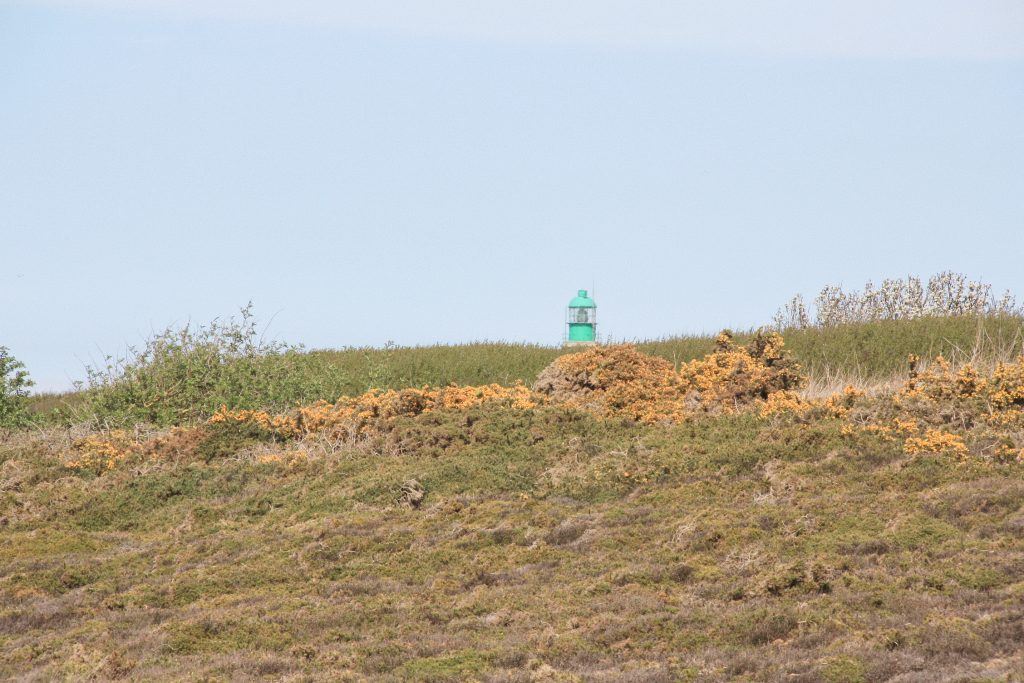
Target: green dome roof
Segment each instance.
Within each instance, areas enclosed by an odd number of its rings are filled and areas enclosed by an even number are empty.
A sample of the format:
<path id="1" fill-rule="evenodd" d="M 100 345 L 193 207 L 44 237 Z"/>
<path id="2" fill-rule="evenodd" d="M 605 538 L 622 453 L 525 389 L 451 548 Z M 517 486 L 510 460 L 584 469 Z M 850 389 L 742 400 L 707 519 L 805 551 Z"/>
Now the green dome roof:
<path id="1" fill-rule="evenodd" d="M 570 301 L 569 308 L 596 308 L 595 302 L 588 295 L 587 290 L 578 290 L 578 295 Z"/>

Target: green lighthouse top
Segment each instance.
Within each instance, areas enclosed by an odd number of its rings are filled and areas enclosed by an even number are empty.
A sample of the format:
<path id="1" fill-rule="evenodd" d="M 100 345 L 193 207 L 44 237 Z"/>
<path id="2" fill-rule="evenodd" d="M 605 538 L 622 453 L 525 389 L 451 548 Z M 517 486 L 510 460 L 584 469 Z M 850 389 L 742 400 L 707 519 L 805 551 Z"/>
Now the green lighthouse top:
<path id="1" fill-rule="evenodd" d="M 596 331 L 596 304 L 588 295 L 587 290 L 579 290 L 577 296 L 571 300 L 566 311 L 567 332 L 564 341 L 567 346 L 586 345 L 595 344 L 597 340 Z"/>
<path id="2" fill-rule="evenodd" d="M 596 306 L 595 302 L 588 295 L 587 290 L 578 290 L 578 295 L 570 301 L 569 308 L 595 308 Z"/>

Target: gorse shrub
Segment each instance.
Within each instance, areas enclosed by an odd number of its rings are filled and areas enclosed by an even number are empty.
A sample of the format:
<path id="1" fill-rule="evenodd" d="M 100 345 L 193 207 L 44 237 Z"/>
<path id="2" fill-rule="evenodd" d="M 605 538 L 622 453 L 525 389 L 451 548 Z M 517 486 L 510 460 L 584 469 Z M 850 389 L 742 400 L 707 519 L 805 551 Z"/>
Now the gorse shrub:
<path id="1" fill-rule="evenodd" d="M 13 428 L 23 425 L 28 419 L 26 408 L 26 400 L 30 387 L 34 385 L 23 363 L 18 360 L 12 355 L 7 347 L 0 346 L 0 428 Z"/>
<path id="2" fill-rule="evenodd" d="M 730 412 L 753 401 L 766 399 L 773 393 L 797 389 L 805 383 L 799 367 L 784 348 L 781 334 L 760 330 L 743 346 L 735 344 L 731 332 L 725 331 L 718 336 L 713 353 L 681 365 L 678 371 L 666 360 L 643 353 L 631 345 L 592 347 L 582 352 L 559 357 L 539 375 L 533 389 L 557 402 L 564 402 L 608 416 L 619 415 L 647 423 L 680 421 L 698 412 Z"/>
<path id="3" fill-rule="evenodd" d="M 596 346 L 557 358 L 542 374 L 533 390 L 520 382 L 508 387 L 496 384 L 434 388 L 373 389 L 353 397 L 342 397 L 333 403 L 322 400 L 276 413 L 267 410 L 222 406 L 203 424 L 179 431 L 169 439 L 183 449 L 210 460 L 259 443 L 278 443 L 316 436 L 351 445 L 371 444 L 393 432 L 398 420 L 434 413 L 466 413 L 465 427 L 472 426 L 471 411 L 484 408 L 520 413 L 549 405 L 585 411 L 599 418 L 651 424 L 679 422 L 709 413 L 730 413 L 801 386 L 804 379 L 784 348 L 781 336 L 773 332 L 758 332 L 745 347 L 736 345 L 727 331 L 719 336 L 717 349 L 706 357 L 683 365 L 678 372 L 669 361 L 642 353 L 631 345 Z M 78 440 L 63 460 L 67 468 L 101 474 L 137 456 L 158 456 L 166 451 L 167 437 L 132 441 L 126 431 L 114 429 Z M 292 460 L 297 456 L 277 453 L 265 457 L 266 462 Z"/>
<path id="4" fill-rule="evenodd" d="M 564 355 L 556 359 L 540 373 L 533 387 L 535 391 L 556 403 L 564 403 L 605 415 L 620 413 L 639 420 L 654 415 L 664 416 L 676 408 L 672 404 L 680 398 L 678 378 L 672 364 L 667 360 L 642 353 L 633 345 L 593 346 L 581 352 Z"/>
<path id="5" fill-rule="evenodd" d="M 75 441 L 72 445 L 71 451 L 65 454 L 63 461 L 64 466 L 70 469 L 92 472 L 96 474 L 101 474 L 116 467 L 134 453 L 138 443 L 127 430 L 116 429 L 105 432 L 101 435 L 89 435 Z"/>
<path id="6" fill-rule="evenodd" d="M 241 316 L 204 325 L 170 328 L 149 338 L 141 350 L 130 349 L 123 358 L 107 357 L 105 368 L 87 367 L 87 392 L 83 407 L 87 416 L 101 422 L 120 424 L 142 421 L 158 424 L 178 424 L 208 417 L 223 405 L 240 409 L 268 408 L 281 409 L 298 404 L 338 396 L 344 383 L 343 372 L 336 366 L 316 356 L 303 353 L 302 347 L 264 341 L 257 332 L 255 317 L 250 304 L 241 310 Z"/>
<path id="7" fill-rule="evenodd" d="M 870 433 L 889 441 L 901 443 L 904 452 L 910 455 L 932 454 L 953 456 L 962 461 L 980 465 L 1024 463 L 1024 355 L 1011 362 L 999 362 L 990 372 L 984 373 L 968 362 L 956 368 L 940 355 L 924 370 L 919 369 L 920 359 L 912 354 L 909 360 L 909 373 L 903 384 L 895 390 L 872 396 L 849 386 L 842 392 L 821 400 L 807 399 L 791 392 L 775 392 L 761 406 L 761 416 L 790 415 L 805 423 L 822 419 L 836 418 L 843 421 L 843 434 Z"/>
<path id="8" fill-rule="evenodd" d="M 746 345 L 740 346 L 734 343 L 732 334 L 727 330 L 719 334 L 714 352 L 704 358 L 692 361 L 681 366 L 679 374 L 688 393 L 697 397 L 706 409 L 722 406 L 734 408 L 758 400 L 766 400 L 773 394 L 795 390 L 804 386 L 806 382 L 799 365 L 784 347 L 783 337 L 777 333 L 763 330 L 757 332 Z"/>
<path id="9" fill-rule="evenodd" d="M 145 440 L 119 429 L 77 440 L 63 459 L 67 468 L 101 474 L 136 457 L 199 457 L 208 460 L 233 455 L 249 447 L 275 445 L 277 451 L 260 455 L 258 462 L 300 463 L 307 451 L 282 445 L 320 443 L 372 449 L 390 444 L 395 452 L 444 452 L 446 438 L 412 446 L 393 436 L 403 422 L 424 416 L 430 419 L 462 414 L 451 440 L 465 443 L 480 410 L 524 416 L 527 425 L 539 411 L 556 410 L 558 415 L 586 414 L 618 424 L 692 424 L 711 415 L 743 413 L 803 425 L 838 421 L 842 436 L 865 434 L 900 444 L 907 455 L 950 455 L 961 461 L 984 465 L 1024 463 L 1024 357 L 998 365 L 986 376 L 967 364 L 957 370 L 939 356 L 931 367 L 918 372 L 916 356 L 903 387 L 874 397 L 852 387 L 823 399 L 809 399 L 796 392 L 806 381 L 776 332 L 760 332 L 741 347 L 724 331 L 713 353 L 675 368 L 668 361 L 642 353 L 630 345 L 597 346 L 558 358 L 543 372 L 532 390 L 519 382 L 509 388 L 500 385 L 429 387 L 370 391 L 333 402 L 319 401 L 279 413 L 222 406 L 204 423 Z M 627 478 L 637 471 L 632 467 L 622 470 Z"/>
<path id="10" fill-rule="evenodd" d="M 399 417 L 411 417 L 435 411 L 462 411 L 489 404 L 524 410 L 536 407 L 540 400 L 526 386 L 519 384 L 509 387 L 492 384 L 473 387 L 450 386 L 438 389 L 426 387 L 383 391 L 374 389 L 356 397 L 341 397 L 334 403 L 323 401 L 300 407 L 288 414 L 273 415 L 263 410 L 230 410 L 225 406 L 211 417 L 210 424 L 248 424 L 256 426 L 265 433 L 284 438 L 297 437 L 326 432 L 336 437 L 353 438 L 380 431 L 391 419 Z"/>
<path id="11" fill-rule="evenodd" d="M 875 424 L 912 434 L 905 441 L 904 448 L 908 453 L 945 452 L 986 462 L 1024 461 L 1024 356 L 1008 363 L 998 363 L 990 374 L 984 375 L 972 365 L 966 364 L 956 369 L 940 355 L 926 370 L 918 371 L 918 357 L 911 357 L 909 377 L 903 387 L 890 399 L 877 402 L 871 414 Z"/>
<path id="12" fill-rule="evenodd" d="M 189 427 L 178 428 L 146 440 L 134 437 L 125 429 L 111 429 L 76 440 L 62 458 L 62 464 L 69 469 L 100 475 L 134 458 L 198 457 L 207 461 L 234 455 L 240 450 L 258 443 L 276 443 L 318 435 L 350 444 L 359 443 L 385 434 L 392 429 L 397 418 L 408 418 L 434 412 L 463 412 L 484 406 L 514 410 L 527 410 L 537 407 L 543 400 L 522 384 L 506 387 L 493 384 L 473 387 L 450 386 L 438 389 L 371 390 L 357 397 L 341 397 L 335 404 L 322 400 L 276 415 L 265 410 L 231 409 L 224 405 L 204 423 Z M 283 460 L 282 454 L 264 454 L 259 462 L 267 463 Z M 297 453 L 293 452 L 287 457 L 293 460 Z"/>
<path id="13" fill-rule="evenodd" d="M 906 320 L 924 317 L 959 316 L 1020 316 L 1023 311 L 1009 291 L 997 298 L 990 284 L 971 280 L 962 274 L 946 271 L 933 276 L 925 282 L 921 278 L 910 276 L 905 279 L 885 279 L 877 289 L 870 280 L 861 291 L 844 291 L 841 286 L 825 286 L 813 302 L 813 319 L 802 296 L 796 295 L 776 313 L 772 323 L 778 330 L 799 329 L 811 326 L 825 327 L 882 320 Z"/>

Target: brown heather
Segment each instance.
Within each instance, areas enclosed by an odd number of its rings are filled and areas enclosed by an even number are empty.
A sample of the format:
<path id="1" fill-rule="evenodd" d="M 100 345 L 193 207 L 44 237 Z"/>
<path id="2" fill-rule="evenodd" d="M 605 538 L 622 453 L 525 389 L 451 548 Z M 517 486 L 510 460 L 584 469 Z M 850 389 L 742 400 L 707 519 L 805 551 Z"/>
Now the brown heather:
<path id="1" fill-rule="evenodd" d="M 222 408 L 206 421 L 156 430 L 79 431 L 58 429 L 14 432 L 0 445 L 0 677 L 21 680 L 556 681 L 1018 681 L 1024 661 L 1024 358 L 987 366 L 937 359 L 926 368 L 915 358 L 892 388 L 812 390 L 778 334 L 764 333 L 739 344 L 726 333 L 704 356 L 676 364 L 622 344 L 559 356 L 528 387 L 524 384 L 379 389 L 279 412 Z"/>

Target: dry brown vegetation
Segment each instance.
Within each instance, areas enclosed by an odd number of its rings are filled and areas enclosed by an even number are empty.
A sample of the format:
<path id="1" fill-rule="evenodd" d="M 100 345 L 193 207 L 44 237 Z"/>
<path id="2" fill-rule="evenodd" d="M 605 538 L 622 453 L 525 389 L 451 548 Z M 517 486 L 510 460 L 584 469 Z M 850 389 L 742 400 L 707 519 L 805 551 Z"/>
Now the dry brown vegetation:
<path id="1" fill-rule="evenodd" d="M 521 385 L 378 391 L 281 413 L 222 410 L 211 422 L 160 430 L 17 432 L 0 445 L 0 676 L 22 680 L 765 681 L 1014 681 L 1024 669 L 1024 473 L 1020 458 L 1024 403 L 1024 361 L 978 369 L 936 361 L 925 369 L 915 362 L 898 386 L 868 394 L 854 388 L 828 396 L 798 391 L 805 380 L 776 335 L 762 335 L 741 346 L 724 336 L 709 356 L 677 365 L 625 347 L 602 347 L 558 358 L 531 390 Z"/>

